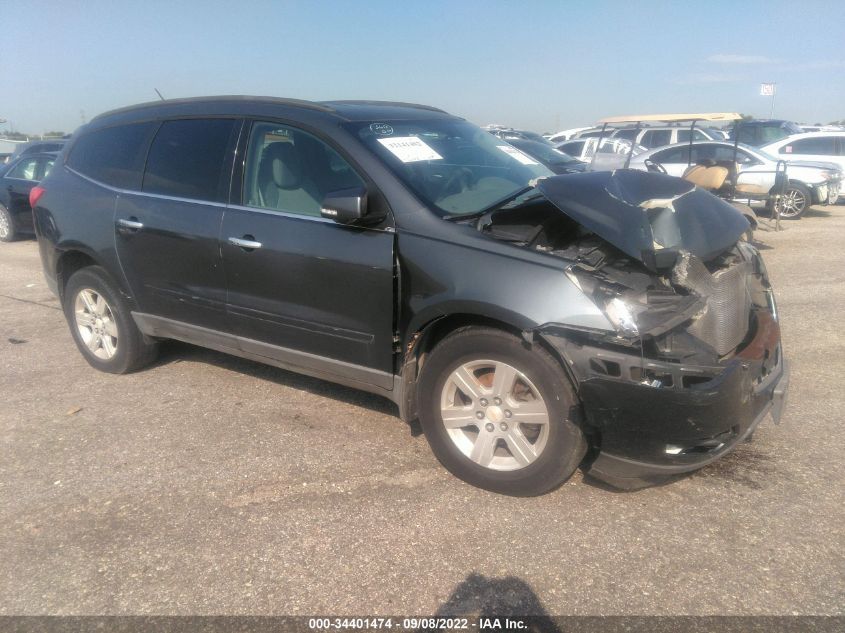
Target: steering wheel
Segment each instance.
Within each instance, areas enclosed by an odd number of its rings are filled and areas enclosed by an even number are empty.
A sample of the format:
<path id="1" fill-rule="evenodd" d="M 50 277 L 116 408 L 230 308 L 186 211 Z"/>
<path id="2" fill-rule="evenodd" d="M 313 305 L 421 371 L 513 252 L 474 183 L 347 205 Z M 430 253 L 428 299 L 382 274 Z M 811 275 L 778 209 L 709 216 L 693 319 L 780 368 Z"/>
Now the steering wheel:
<path id="1" fill-rule="evenodd" d="M 474 176 L 472 171 L 465 167 L 463 167 L 458 169 L 450 176 L 442 187 L 440 197 L 445 197 L 453 193 L 458 193 L 470 187 L 474 182 Z M 452 191 L 456 184 L 461 186 L 456 191 Z"/>
<path id="2" fill-rule="evenodd" d="M 662 164 L 655 162 L 647 158 L 644 163 L 648 171 L 660 173 L 665 174 L 669 174 L 665 168 Z"/>

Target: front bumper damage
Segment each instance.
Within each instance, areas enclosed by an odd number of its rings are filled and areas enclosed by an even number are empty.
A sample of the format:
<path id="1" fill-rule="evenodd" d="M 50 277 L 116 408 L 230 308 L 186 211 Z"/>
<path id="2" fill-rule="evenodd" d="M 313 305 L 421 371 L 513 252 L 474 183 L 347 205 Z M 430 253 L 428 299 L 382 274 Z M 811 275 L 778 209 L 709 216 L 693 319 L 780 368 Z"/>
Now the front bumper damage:
<path id="1" fill-rule="evenodd" d="M 729 359 L 712 366 L 666 362 L 645 358 L 631 351 L 610 350 L 574 342 L 569 337 L 548 332 L 543 333 L 545 340 L 559 351 L 567 361 L 577 385 L 588 428 L 595 436 L 600 450 L 586 470 L 588 474 L 618 488 L 631 490 L 658 483 L 672 476 L 695 470 L 723 456 L 752 434 L 757 426 L 769 413 L 778 424 L 785 404 L 789 381 L 788 363 L 782 356 L 779 326 L 770 312 L 760 310 L 756 316 L 756 329 L 752 338 Z"/>

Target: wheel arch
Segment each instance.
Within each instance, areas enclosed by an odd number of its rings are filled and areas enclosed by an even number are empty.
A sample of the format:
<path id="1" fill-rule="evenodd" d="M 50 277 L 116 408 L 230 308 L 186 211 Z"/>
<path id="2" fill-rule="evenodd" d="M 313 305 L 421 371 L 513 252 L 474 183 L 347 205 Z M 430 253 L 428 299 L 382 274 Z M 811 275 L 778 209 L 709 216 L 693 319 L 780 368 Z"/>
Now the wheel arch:
<path id="1" fill-rule="evenodd" d="M 111 273 L 108 266 L 91 250 L 82 245 L 74 244 L 62 247 L 56 261 L 55 268 L 56 280 L 60 299 L 64 300 L 64 292 L 68 281 L 73 274 L 86 267 L 97 266 L 103 269 L 117 289 L 127 300 L 132 301 L 132 297 L 126 290 L 120 279 Z"/>
<path id="2" fill-rule="evenodd" d="M 465 312 L 457 312 L 432 318 L 417 328 L 406 338 L 402 350 L 400 374 L 399 378 L 402 385 L 402 396 L 399 401 L 400 417 L 407 422 L 416 419 L 418 410 L 416 388 L 421 369 L 425 364 L 428 353 L 440 342 L 453 332 L 466 327 L 486 327 L 506 332 L 521 340 L 528 346 L 537 345 L 551 355 L 559 364 L 570 383 L 574 393 L 578 396 L 578 385 L 570 366 L 559 350 L 550 344 L 541 334 L 539 328 L 523 328 L 510 321 L 482 314 Z"/>

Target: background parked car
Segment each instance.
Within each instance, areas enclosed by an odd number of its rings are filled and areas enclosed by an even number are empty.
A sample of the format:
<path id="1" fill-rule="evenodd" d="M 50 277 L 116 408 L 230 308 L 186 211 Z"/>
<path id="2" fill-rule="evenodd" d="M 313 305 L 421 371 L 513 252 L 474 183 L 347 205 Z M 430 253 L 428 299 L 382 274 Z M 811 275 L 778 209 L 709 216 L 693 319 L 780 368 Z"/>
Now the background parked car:
<path id="1" fill-rule="evenodd" d="M 508 141 L 521 139 L 528 140 L 545 145 L 552 146 L 551 142 L 541 135 L 535 132 L 504 127 L 502 126 L 490 125 L 483 129 L 494 135 Z"/>
<path id="2" fill-rule="evenodd" d="M 577 159 L 588 163 L 593 170 L 616 169 L 624 166 L 625 160 L 631 148 L 631 142 L 627 140 L 607 137 L 600 139 L 592 137 L 573 139 L 557 145 L 557 149 Z M 645 147 L 634 146 L 634 155 L 647 150 Z M 599 147 L 595 161 L 592 159 Z"/>
<path id="3" fill-rule="evenodd" d="M 56 158 L 56 153 L 26 154 L 4 168 L 0 177 L 0 241 L 7 242 L 13 241 L 22 234 L 33 234 L 33 226 L 32 211 L 29 201 L 30 192 L 49 172 Z"/>
<path id="4" fill-rule="evenodd" d="M 649 149 L 684 142 L 689 142 L 691 134 L 694 141 L 723 140 L 719 136 L 705 128 L 695 128 L 691 130 L 689 126 L 649 126 L 647 127 L 639 127 L 610 128 L 605 132 L 612 138 L 623 138 Z"/>
<path id="5" fill-rule="evenodd" d="M 50 139 L 36 140 L 19 144 L 14 150 L 10 158 L 10 162 L 22 156 L 29 155 L 35 153 L 40 153 L 61 152 L 68 139 L 58 138 L 52 138 Z"/>
<path id="6" fill-rule="evenodd" d="M 773 120 L 754 120 L 737 122 L 730 132 L 730 140 L 735 139 L 738 133 L 739 142 L 755 147 L 760 147 L 792 135 L 804 132 L 798 125 L 791 121 L 771 119 Z"/>
<path id="7" fill-rule="evenodd" d="M 570 140 L 576 136 L 579 133 L 586 130 L 591 129 L 589 125 L 585 127 L 579 127 L 563 130 L 547 136 L 546 139 L 555 144 Z"/>
<path id="8" fill-rule="evenodd" d="M 540 143 L 532 140 L 518 139 L 508 139 L 509 143 L 545 166 L 556 174 L 561 174 L 576 173 L 586 171 L 588 164 L 552 147 L 547 143 Z"/>
<path id="9" fill-rule="evenodd" d="M 711 161 L 716 165 L 729 166 L 729 178 L 735 178 L 738 188 L 736 199 L 741 201 L 763 197 L 775 187 L 777 163 L 779 159 L 756 148 L 741 144 L 737 147 L 736 166 L 731 168 L 734 158 L 734 143 L 726 142 L 685 143 L 653 150 L 635 156 L 631 162 L 631 168 L 646 170 L 648 161 L 663 166 L 668 174 L 679 177 L 683 176 L 689 166 Z M 781 214 L 783 218 L 799 218 L 813 204 L 828 204 L 834 202 L 838 196 L 843 172 L 833 163 L 816 163 L 808 161 L 787 161 L 787 182 Z"/>
<path id="10" fill-rule="evenodd" d="M 845 130 L 808 133 L 791 136 L 760 148 L 768 153 L 791 162 L 796 159 L 803 160 L 828 162 L 837 164 L 841 169 L 845 171 Z M 845 197 L 845 192 L 840 187 L 839 198 Z"/>

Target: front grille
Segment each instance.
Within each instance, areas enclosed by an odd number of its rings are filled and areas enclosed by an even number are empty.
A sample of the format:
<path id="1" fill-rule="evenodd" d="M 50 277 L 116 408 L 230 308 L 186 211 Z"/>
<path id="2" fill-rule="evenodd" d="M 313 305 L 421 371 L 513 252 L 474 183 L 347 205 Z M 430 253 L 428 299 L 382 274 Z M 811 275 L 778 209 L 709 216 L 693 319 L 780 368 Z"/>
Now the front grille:
<path id="1" fill-rule="evenodd" d="M 699 259 L 688 254 L 676 269 L 674 280 L 706 299 L 706 308 L 693 322 L 688 329 L 689 333 L 713 347 L 720 356 L 724 356 L 738 347 L 748 333 L 751 298 L 746 281 L 747 276 L 752 272 L 751 265 L 745 262 L 739 263 L 711 274 Z"/>

